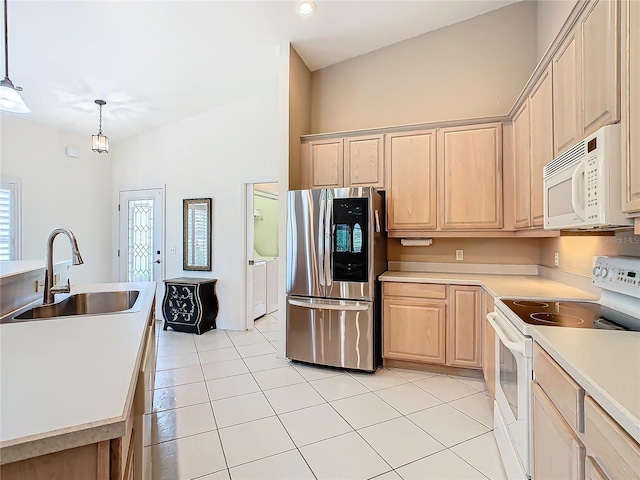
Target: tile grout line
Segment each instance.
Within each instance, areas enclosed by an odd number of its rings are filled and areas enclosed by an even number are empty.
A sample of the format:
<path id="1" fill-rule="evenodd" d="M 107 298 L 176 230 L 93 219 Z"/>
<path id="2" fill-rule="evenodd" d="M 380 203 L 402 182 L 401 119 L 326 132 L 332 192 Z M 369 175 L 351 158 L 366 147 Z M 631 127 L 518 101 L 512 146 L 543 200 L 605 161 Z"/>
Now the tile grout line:
<path id="1" fill-rule="evenodd" d="M 316 474 L 308 463 L 306 458 L 304 456 L 286 428 L 279 415 L 276 411 L 269 399 L 265 394 L 264 391 L 258 382 L 253 374 L 255 374 L 249 368 L 244 358 L 242 358 L 243 362 L 247 368 L 250 372 L 254 381 L 260 389 L 260 391 L 273 411 L 275 415 L 283 429 L 286 433 L 294 447 L 294 448 L 298 453 L 305 463 L 315 479 L 317 480 L 317 476 Z M 299 372 L 295 371 L 304 379 L 306 381 Z M 268 458 L 275 455 L 271 455 L 263 458 Z M 276 455 L 286 452 L 281 452 Z"/>
<path id="2" fill-rule="evenodd" d="M 393 419 L 386 420 L 362 427 L 362 429 L 404 417 L 408 419 L 413 424 L 428 435 L 433 438 L 431 434 L 423 429 L 409 418 L 407 416 L 435 407 L 433 406 L 449 405 L 457 411 L 487 429 L 487 431 L 475 436 L 469 438 L 461 442 L 459 442 L 449 447 L 442 444 L 434 438 L 434 440 L 443 446 L 443 450 L 440 450 L 424 457 L 419 458 L 397 468 L 400 468 L 428 457 L 434 454 L 446 450 L 450 450 L 455 447 L 462 444 L 486 434 L 492 431 L 493 429 L 478 420 L 472 416 L 450 404 L 451 403 L 474 395 L 478 393 L 486 394 L 486 390 L 477 390 L 474 386 L 468 385 L 453 377 L 445 375 L 475 390 L 473 393 L 454 399 L 447 401 L 445 401 L 418 385 L 415 385 L 423 391 L 433 396 L 442 403 L 404 415 L 406 414 L 398 411 L 383 398 L 379 396 L 377 392 L 404 385 L 413 385 L 417 382 L 431 378 L 437 374 L 421 379 L 413 381 L 409 380 L 394 372 L 393 373 L 406 382 L 399 384 L 373 390 L 361 382 L 357 378 L 350 374 L 350 372 L 342 371 L 333 376 L 341 375 L 345 373 L 356 381 L 365 388 L 368 392 L 352 395 L 334 400 L 335 401 L 351 398 L 368 393 L 373 393 L 375 396 L 386 404 L 399 414 L 400 416 Z M 245 357 L 241 356 L 236 345 L 227 334 L 227 336 L 231 341 L 238 354 L 260 390 L 261 393 L 267 401 L 274 413 L 274 416 L 278 417 L 280 423 L 289 437 L 295 448 L 281 452 L 256 459 L 238 465 L 242 465 L 273 456 L 282 454 L 290 451 L 297 450 L 315 477 L 315 474 L 306 461 L 306 459 L 300 450 L 301 448 L 344 435 L 351 432 L 344 433 L 337 435 L 305 445 L 302 447 L 298 447 L 282 422 L 280 415 L 282 415 L 314 407 L 319 405 L 314 405 L 288 411 L 281 414 L 277 413 L 269 400 L 265 395 L 265 391 L 288 387 L 289 386 L 298 385 L 306 383 L 310 385 L 315 392 L 323 399 L 325 403 L 330 405 L 333 411 L 337 413 L 339 417 L 343 419 L 350 428 L 352 428 L 352 432 L 356 432 L 364 440 L 366 444 L 370 446 L 375 453 L 392 469 L 377 475 L 383 475 L 392 471 L 399 475 L 396 468 L 392 467 L 388 463 L 373 446 L 369 444 L 365 438 L 360 435 L 359 431 L 352 426 L 335 408 L 332 404 L 331 401 L 326 399 L 314 386 L 311 382 L 325 379 L 309 380 L 294 367 L 296 366 L 293 362 L 289 362 L 289 366 L 293 367 L 296 372 L 302 377 L 302 381 L 298 383 L 289 384 L 273 388 L 263 389 L 258 382 L 254 374 L 256 373 L 273 370 L 286 367 L 281 365 L 276 367 L 259 370 L 255 372 L 251 370 L 247 364 Z M 209 388 L 206 384 L 207 380 L 204 376 L 204 372 L 202 368 L 203 364 L 200 358 L 200 351 L 198 350 L 196 344 L 196 348 L 203 378 L 207 391 L 208 396 L 209 394 Z M 487 477 L 474 466 L 474 465 L 467 461 L 455 452 L 451 452 L 463 461 L 485 478 Z M 218 433 L 220 429 L 215 418 L 215 412 L 214 412 L 211 398 L 209 395 L 209 402 L 211 406 Z M 226 460 L 226 454 L 224 457 L 227 470 L 230 475 L 230 468 Z M 258 392 L 251 392 L 246 394 L 234 395 L 230 397 L 224 397 L 227 398 L 232 398 L 236 396 L 248 395 L 249 394 Z M 238 373 L 234 375 L 230 375 L 223 377 L 217 377 L 220 378 L 226 378 L 239 375 Z M 256 329 L 264 339 L 268 341 L 262 332 Z M 246 357 L 247 358 L 254 358 L 257 356 L 262 356 L 273 355 L 271 354 L 267 354 L 263 355 L 258 355 L 251 357 Z M 251 422 L 242 422 L 233 426 Z M 186 385 L 193 383 L 200 383 L 198 382 L 190 382 Z M 222 442 L 219 435 L 219 439 L 222 446 Z M 224 456 L 224 447 L 222 447 L 222 448 Z M 189 368 L 187 367 L 177 367 L 180 368 Z M 216 363 L 224 363 L 222 362 L 213 362 Z M 265 342 L 257 342 L 261 344 Z M 262 418 L 270 418 L 270 416 Z M 169 387 L 161 387 L 164 388 L 171 388 Z M 186 438 L 185 436 L 180 438 Z M 333 378 L 331 377 L 325 377 L 328 378 Z"/>

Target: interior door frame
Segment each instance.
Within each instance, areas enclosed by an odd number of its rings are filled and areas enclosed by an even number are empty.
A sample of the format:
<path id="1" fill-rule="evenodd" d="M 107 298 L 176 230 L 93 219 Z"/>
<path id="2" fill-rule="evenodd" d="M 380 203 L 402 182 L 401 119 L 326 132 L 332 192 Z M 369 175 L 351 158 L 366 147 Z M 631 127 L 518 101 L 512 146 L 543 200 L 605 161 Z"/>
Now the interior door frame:
<path id="1" fill-rule="evenodd" d="M 261 180 L 242 180 L 243 215 L 242 229 L 243 245 L 243 252 L 242 256 L 244 275 L 244 320 L 243 325 L 246 330 L 254 330 L 254 320 L 253 316 L 254 306 L 253 283 L 253 269 L 249 265 L 249 260 L 253 260 L 254 246 L 254 185 L 264 183 L 277 183 L 279 186 L 281 181 L 272 179 Z M 278 262 L 280 262 L 280 253 L 279 251 Z"/>
<path id="2" fill-rule="evenodd" d="M 166 184 L 158 187 L 130 188 L 123 188 L 118 191 L 118 204 L 119 208 L 118 215 L 118 265 L 118 282 L 127 281 L 123 279 L 123 262 L 124 254 L 120 250 L 123 235 L 121 217 L 123 213 L 123 208 L 120 201 L 122 193 L 133 192 L 156 191 L 161 191 L 162 196 L 160 203 L 162 209 L 160 222 L 162 230 L 160 237 L 160 261 L 160 276 L 163 280 L 166 276 L 166 253 L 165 249 L 166 241 Z M 162 296 L 164 292 L 164 284 L 161 280 L 156 287 L 156 306 L 155 319 L 162 319 Z"/>

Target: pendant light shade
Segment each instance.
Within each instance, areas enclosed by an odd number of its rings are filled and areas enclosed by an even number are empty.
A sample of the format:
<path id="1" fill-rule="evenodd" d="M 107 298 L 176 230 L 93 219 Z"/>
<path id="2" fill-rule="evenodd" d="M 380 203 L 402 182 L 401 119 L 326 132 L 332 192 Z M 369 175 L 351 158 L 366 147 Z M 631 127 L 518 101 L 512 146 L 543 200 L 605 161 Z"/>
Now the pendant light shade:
<path id="1" fill-rule="evenodd" d="M 98 100 L 100 99 L 94 101 L 99 107 L 100 111 L 99 122 L 99 130 L 98 134 L 92 136 L 92 150 L 98 153 L 108 153 L 108 137 L 102 133 L 102 107 L 107 103 L 103 100 Z"/>
<path id="2" fill-rule="evenodd" d="M 4 0 L 4 35 L 5 57 L 5 78 L 0 83 L 0 110 L 15 113 L 28 113 L 30 110 L 22 98 L 19 92 L 22 91 L 22 87 L 16 87 L 9 78 L 8 59 L 8 30 L 7 7 L 8 1 Z"/>

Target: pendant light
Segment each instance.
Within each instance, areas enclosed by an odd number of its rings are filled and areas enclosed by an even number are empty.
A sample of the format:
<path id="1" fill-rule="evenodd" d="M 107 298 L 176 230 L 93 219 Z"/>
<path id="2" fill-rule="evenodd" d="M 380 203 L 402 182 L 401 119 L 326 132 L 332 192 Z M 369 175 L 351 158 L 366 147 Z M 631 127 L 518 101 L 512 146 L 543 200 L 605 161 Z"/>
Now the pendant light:
<path id="1" fill-rule="evenodd" d="M 108 137 L 102 134 L 102 106 L 106 105 L 106 101 L 98 99 L 94 101 L 99 107 L 100 114 L 99 115 L 99 131 L 97 135 L 92 135 L 92 150 L 98 153 L 108 153 Z"/>
<path id="2" fill-rule="evenodd" d="M 5 59 L 5 77 L 0 83 L 0 110 L 16 113 L 28 113 L 30 110 L 22 98 L 19 92 L 23 90 L 21 87 L 16 87 L 9 78 L 8 59 L 8 29 L 7 10 L 8 0 L 4 0 L 4 27 Z"/>

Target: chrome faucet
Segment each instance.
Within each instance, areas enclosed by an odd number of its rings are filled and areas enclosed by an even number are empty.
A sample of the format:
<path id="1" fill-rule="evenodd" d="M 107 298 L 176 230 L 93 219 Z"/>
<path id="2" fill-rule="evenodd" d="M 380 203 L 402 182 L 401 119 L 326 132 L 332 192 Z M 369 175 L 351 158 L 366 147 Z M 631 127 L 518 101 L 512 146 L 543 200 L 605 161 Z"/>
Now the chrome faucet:
<path id="1" fill-rule="evenodd" d="M 70 242 L 72 250 L 72 265 L 79 265 L 84 263 L 79 251 L 75 235 L 68 229 L 59 228 L 52 231 L 48 238 L 47 247 L 47 269 L 45 275 L 45 280 L 43 305 L 54 303 L 56 293 L 70 293 L 70 282 L 68 278 L 67 285 L 54 286 L 54 280 L 53 251 L 53 246 L 55 238 L 58 234 L 62 233 L 66 235 Z"/>

